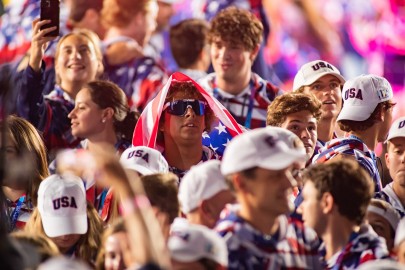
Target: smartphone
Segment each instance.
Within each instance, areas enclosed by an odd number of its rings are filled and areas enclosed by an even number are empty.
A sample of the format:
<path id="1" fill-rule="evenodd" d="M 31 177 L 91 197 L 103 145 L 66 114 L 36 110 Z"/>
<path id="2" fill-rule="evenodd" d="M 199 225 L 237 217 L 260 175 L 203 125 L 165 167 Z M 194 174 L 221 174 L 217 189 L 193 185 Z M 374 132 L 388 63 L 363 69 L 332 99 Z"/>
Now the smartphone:
<path id="1" fill-rule="evenodd" d="M 60 5 L 59 0 L 41 0 L 40 7 L 40 20 L 51 20 L 51 22 L 41 27 L 41 30 L 55 26 L 58 28 L 46 35 L 47 36 L 59 36 L 59 21 Z"/>

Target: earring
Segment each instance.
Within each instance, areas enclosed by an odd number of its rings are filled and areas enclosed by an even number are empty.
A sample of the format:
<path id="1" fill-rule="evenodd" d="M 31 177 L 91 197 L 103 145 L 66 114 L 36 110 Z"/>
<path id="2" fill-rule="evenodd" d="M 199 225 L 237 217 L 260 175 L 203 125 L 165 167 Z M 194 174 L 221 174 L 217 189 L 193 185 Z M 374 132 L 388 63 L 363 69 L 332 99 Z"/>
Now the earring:
<path id="1" fill-rule="evenodd" d="M 106 121 L 106 119 L 102 119 L 102 121 L 100 122 L 105 123 Z"/>

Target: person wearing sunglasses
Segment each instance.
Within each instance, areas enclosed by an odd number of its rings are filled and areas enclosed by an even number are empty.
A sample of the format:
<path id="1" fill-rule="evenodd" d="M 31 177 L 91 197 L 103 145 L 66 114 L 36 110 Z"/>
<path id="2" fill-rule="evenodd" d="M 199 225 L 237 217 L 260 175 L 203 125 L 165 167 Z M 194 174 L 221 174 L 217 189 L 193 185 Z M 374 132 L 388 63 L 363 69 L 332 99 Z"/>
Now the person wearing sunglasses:
<path id="1" fill-rule="evenodd" d="M 192 166 L 211 159 L 220 159 L 211 148 L 202 145 L 202 133 L 209 130 L 215 118 L 214 113 L 203 96 L 197 89 L 192 81 L 174 81 L 171 83 L 169 91 L 165 99 L 162 114 L 160 118 L 159 130 L 157 140 L 164 147 L 163 154 L 169 165 L 169 170 L 177 175 L 181 179 L 184 175 Z"/>

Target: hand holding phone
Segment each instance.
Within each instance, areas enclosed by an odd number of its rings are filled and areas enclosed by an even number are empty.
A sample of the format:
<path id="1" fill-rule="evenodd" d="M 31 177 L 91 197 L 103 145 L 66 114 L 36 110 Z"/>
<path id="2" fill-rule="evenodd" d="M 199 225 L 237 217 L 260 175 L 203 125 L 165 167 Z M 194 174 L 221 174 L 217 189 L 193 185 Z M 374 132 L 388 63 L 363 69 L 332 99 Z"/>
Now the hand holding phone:
<path id="1" fill-rule="evenodd" d="M 44 29 L 55 26 L 57 27 L 57 29 L 45 35 L 46 36 L 58 36 L 59 34 L 59 21 L 60 5 L 59 0 L 41 0 L 40 20 L 49 20 L 52 22 L 41 27 L 41 30 Z"/>

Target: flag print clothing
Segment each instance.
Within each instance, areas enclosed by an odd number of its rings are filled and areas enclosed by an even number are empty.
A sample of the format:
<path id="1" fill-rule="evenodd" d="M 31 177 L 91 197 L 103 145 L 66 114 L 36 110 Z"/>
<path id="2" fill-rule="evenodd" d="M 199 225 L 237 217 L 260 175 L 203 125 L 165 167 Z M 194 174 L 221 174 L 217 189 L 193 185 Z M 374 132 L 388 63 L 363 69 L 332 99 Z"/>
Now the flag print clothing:
<path id="1" fill-rule="evenodd" d="M 278 218 L 279 228 L 277 232 L 273 235 L 265 235 L 258 231 L 242 218 L 237 215 L 235 211 L 229 211 L 224 218 L 220 219 L 215 229 L 225 240 L 227 244 L 229 255 L 229 262 L 228 269 L 233 269 L 237 270 L 244 269 L 248 270 L 259 269 L 263 270 L 282 269 L 322 269 L 320 256 L 318 252 L 320 242 L 315 232 L 311 229 L 304 227 L 302 222 L 283 215 Z"/>
<path id="2" fill-rule="evenodd" d="M 359 232 L 351 234 L 349 242 L 346 245 L 342 250 L 342 251 L 335 255 L 327 261 L 327 269 L 338 270 L 345 270 L 356 269 L 362 264 L 368 261 L 389 258 L 389 252 L 385 244 L 385 240 L 377 235 L 371 227 L 371 226 L 367 224 L 363 224 L 360 228 Z"/>
<path id="3" fill-rule="evenodd" d="M 43 73 L 44 75 L 45 66 L 43 62 L 40 73 L 36 73 L 30 66 L 27 67 L 23 76 L 21 87 L 19 90 L 19 94 L 17 108 L 20 116 L 26 119 L 36 127 L 39 131 L 43 132 L 43 136 L 48 152 L 54 153 L 56 150 L 64 148 L 75 148 L 81 141 L 72 135 L 71 130 L 71 122 L 67 115 L 74 109 L 74 100 L 58 86 L 56 84 L 54 90 L 45 97 L 42 92 L 44 83 Z"/>
<path id="4" fill-rule="evenodd" d="M 26 223 L 30 217 L 34 208 L 34 207 L 31 200 L 25 195 L 21 197 L 16 201 L 12 201 L 8 199 L 6 200 L 7 206 L 7 213 L 9 217 L 9 232 L 21 230 L 25 229 L 24 228 Z"/>
<path id="5" fill-rule="evenodd" d="M 320 149 L 318 154 L 313 157 L 313 163 L 324 163 L 340 154 L 349 155 L 354 157 L 360 164 L 369 174 L 374 182 L 375 188 L 375 193 L 381 191 L 382 187 L 381 180 L 376 161 L 377 161 L 376 154 L 366 146 L 361 139 L 353 135 L 349 135 L 348 137 L 334 139 L 326 143 L 324 147 Z"/>
<path id="6" fill-rule="evenodd" d="M 267 110 L 268 105 L 273 101 L 275 97 L 282 94 L 281 90 L 269 82 L 264 80 L 258 75 L 254 73 L 253 74 L 248 86 L 238 95 L 232 95 L 218 88 L 216 84 L 216 77 L 214 72 L 199 80 L 198 83 L 223 105 L 232 115 L 239 124 L 249 129 L 257 128 L 266 126 Z"/>

